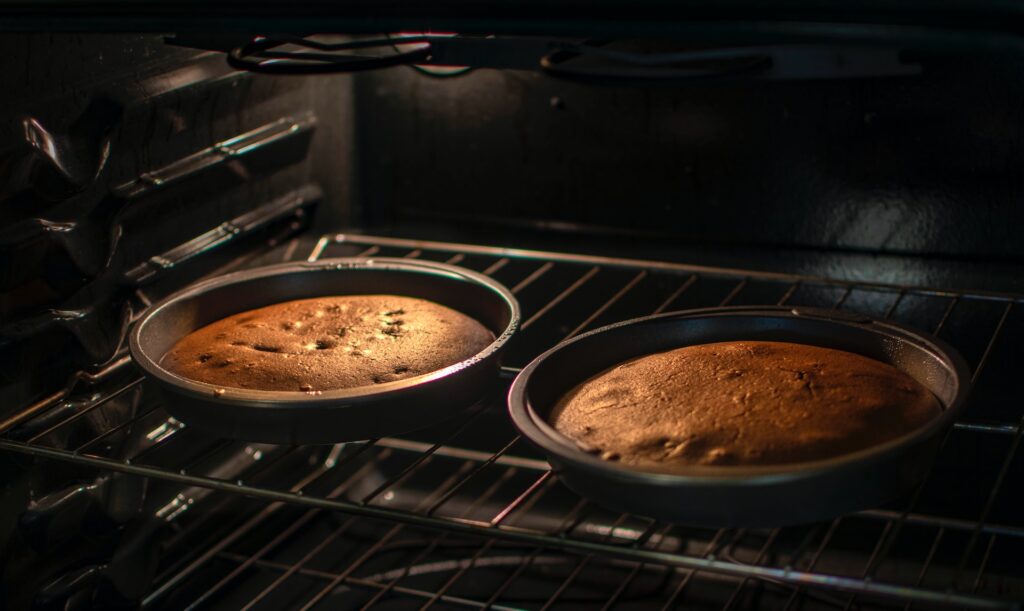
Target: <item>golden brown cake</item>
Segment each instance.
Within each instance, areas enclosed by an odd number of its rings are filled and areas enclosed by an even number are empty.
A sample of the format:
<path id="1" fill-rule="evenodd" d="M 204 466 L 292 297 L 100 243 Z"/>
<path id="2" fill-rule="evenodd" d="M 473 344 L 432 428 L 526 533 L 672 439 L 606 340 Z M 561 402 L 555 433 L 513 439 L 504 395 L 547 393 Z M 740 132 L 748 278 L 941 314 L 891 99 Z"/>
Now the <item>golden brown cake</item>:
<path id="1" fill-rule="evenodd" d="M 608 460 L 660 471 L 679 470 L 691 465 L 765 465 L 800 462 L 833 457 L 877 445 L 910 432 L 939 414 L 941 406 L 929 390 L 906 374 L 885 363 L 848 352 L 807 345 L 779 342 L 739 341 L 690 346 L 633 359 L 594 376 L 569 392 L 553 409 L 550 420 L 555 429 L 574 440 L 583 449 Z"/>
<path id="2" fill-rule="evenodd" d="M 250 389 L 315 392 L 380 384 L 436 371 L 475 355 L 494 340 L 494 335 L 477 321 L 457 311 L 427 300 L 391 295 L 362 295 L 313 298 L 286 302 L 236 314 L 196 330 L 178 341 L 162 359 L 161 365 L 178 376 L 219 386 Z"/>

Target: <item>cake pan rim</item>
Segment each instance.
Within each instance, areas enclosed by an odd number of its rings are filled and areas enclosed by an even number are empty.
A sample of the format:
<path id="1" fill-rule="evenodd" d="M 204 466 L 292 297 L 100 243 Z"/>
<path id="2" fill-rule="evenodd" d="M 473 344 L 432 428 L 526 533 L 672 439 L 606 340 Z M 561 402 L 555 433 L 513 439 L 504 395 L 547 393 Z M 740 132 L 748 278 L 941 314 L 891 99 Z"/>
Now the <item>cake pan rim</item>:
<path id="1" fill-rule="evenodd" d="M 468 269 L 438 262 L 388 257 L 343 257 L 269 265 L 226 274 L 194 283 L 153 304 L 133 325 L 129 338 L 129 347 L 132 358 L 145 373 L 163 384 L 188 397 L 217 404 L 259 409 L 278 409 L 284 406 L 336 407 L 381 402 L 394 398 L 400 398 L 411 390 L 431 385 L 497 355 L 517 330 L 520 322 L 519 304 L 509 289 L 492 278 Z M 502 301 L 508 312 L 509 322 L 484 349 L 467 358 L 441 369 L 396 381 L 376 385 L 322 391 L 318 392 L 245 389 L 206 383 L 180 376 L 164 368 L 160 363 L 164 354 L 153 357 L 143 337 L 145 326 L 173 305 L 185 300 L 199 298 L 205 293 L 256 279 L 292 273 L 341 273 L 347 270 L 358 271 L 394 271 L 447 276 L 452 279 L 471 282 L 490 290 Z M 311 293 L 307 298 L 323 296 Z M 401 295 L 400 290 L 389 294 Z"/>
<path id="2" fill-rule="evenodd" d="M 509 414 L 518 430 L 550 457 L 555 456 L 563 467 L 567 464 L 599 476 L 626 482 L 644 482 L 663 485 L 767 486 L 801 480 L 885 459 L 905 448 L 929 441 L 953 422 L 962 410 L 971 386 L 968 366 L 957 351 L 939 338 L 895 322 L 817 308 L 780 306 L 723 306 L 670 312 L 636 318 L 603 326 L 560 343 L 533 359 L 516 377 L 508 393 Z M 691 319 L 709 316 L 766 316 L 810 320 L 870 329 L 885 337 L 912 342 L 928 352 L 950 371 L 957 384 L 956 393 L 948 405 L 937 397 L 943 407 L 942 412 L 912 431 L 893 439 L 858 451 L 818 460 L 753 466 L 687 466 L 684 473 L 659 470 L 605 461 L 578 448 L 572 440 L 556 431 L 534 408 L 527 397 L 531 376 L 554 354 L 577 342 L 586 342 L 620 328 L 673 319 Z M 717 341 L 744 341 L 743 336 Z M 698 342 L 677 346 L 697 345 L 710 342 Z M 574 385 L 590 378 L 576 379 Z"/>

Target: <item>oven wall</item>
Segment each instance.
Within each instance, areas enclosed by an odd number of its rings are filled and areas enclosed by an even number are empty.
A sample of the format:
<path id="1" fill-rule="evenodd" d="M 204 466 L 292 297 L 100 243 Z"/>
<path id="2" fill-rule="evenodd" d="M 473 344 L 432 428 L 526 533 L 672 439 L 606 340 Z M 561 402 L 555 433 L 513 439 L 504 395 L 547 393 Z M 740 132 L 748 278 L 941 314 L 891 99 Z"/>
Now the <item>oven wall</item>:
<path id="1" fill-rule="evenodd" d="M 170 46 L 158 35 L 11 34 L 0 37 L 0 57 L 6 90 L 0 100 L 0 411 L 0 418 L 65 385 L 74 371 L 99 369 L 122 349 L 136 288 L 146 285 L 146 278 L 177 274 L 227 244 L 244 240 L 243 233 L 274 225 L 307 224 L 315 211 L 318 225 L 331 228 L 348 222 L 350 79 L 346 77 L 313 79 L 258 76 L 229 69 L 223 55 Z M 192 241 L 186 262 L 174 248 Z M 255 210 L 266 211 L 253 218 L 243 216 Z"/>
<path id="2" fill-rule="evenodd" d="M 307 234 L 348 223 L 350 78 L 264 78 L 228 68 L 222 55 L 169 46 L 157 35 L 0 35 L 0 56 L 5 88 L 0 100 L 0 423 L 22 439 L 45 430 L 49 421 L 23 432 L 10 419 L 32 405 L 52 405 L 59 418 L 75 411 L 96 392 L 82 372 L 103 372 L 123 356 L 129 320 L 146 302 L 136 291 L 156 296 L 153 279 L 170 286 L 218 269 L 218 265 L 274 238 L 288 239 L 313 223 Z M 5 455 L 0 467 L 4 487 L 0 515 L 0 595 L 8 608 L 90 608 L 96 568 L 108 565 L 121 537 L 131 542 L 135 528 L 126 525 L 138 515 L 145 499 L 161 498 L 159 492 L 138 478 L 101 475 L 86 469 Z M 105 569 L 111 578 L 143 583 L 155 548 L 122 561 L 118 569 Z M 118 398 L 108 414 L 137 410 L 138 388 Z M 62 443 L 72 443 L 96 424 L 96 419 L 83 419 Z M 60 401 L 60 390 L 74 386 L 73 400 Z M 124 367 L 113 374 L 126 380 Z"/>
<path id="3" fill-rule="evenodd" d="M 547 227 L 660 235 L 692 242 L 800 246 L 880 252 L 1020 258 L 1024 253 L 1018 230 L 1024 220 L 1021 127 L 1024 108 L 1024 79 L 1019 79 L 1019 59 L 984 55 L 909 56 L 922 65 L 921 75 L 853 80 L 701 82 L 683 85 L 598 86 L 558 80 L 538 73 L 484 70 L 440 80 L 403 68 L 358 76 L 356 91 L 359 201 L 365 219 L 377 224 L 437 221 L 523 223 Z"/>

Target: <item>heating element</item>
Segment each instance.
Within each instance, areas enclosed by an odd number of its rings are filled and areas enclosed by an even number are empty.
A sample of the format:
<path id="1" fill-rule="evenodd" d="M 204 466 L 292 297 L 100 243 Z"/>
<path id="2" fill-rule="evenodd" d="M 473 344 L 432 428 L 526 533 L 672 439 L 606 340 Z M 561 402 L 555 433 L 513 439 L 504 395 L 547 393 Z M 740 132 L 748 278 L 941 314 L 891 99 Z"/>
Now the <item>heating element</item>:
<path id="1" fill-rule="evenodd" d="M 213 439 L 166 416 L 157 395 L 126 357 L 104 371 L 81 375 L 79 385 L 0 424 L 0 449 L 126 479 L 148 481 L 147 534 L 162 551 L 154 582 L 142 599 L 143 607 L 304 608 L 588 608 L 837 609 L 1017 608 L 1024 597 L 1024 458 L 1018 450 L 1024 426 L 1022 406 L 1005 402 L 1019 383 L 1013 356 L 1024 336 L 1021 295 L 959 292 L 677 264 L 343 234 L 322 237 L 310 254 L 287 244 L 274 251 L 277 259 L 352 256 L 401 256 L 453 263 L 490 275 L 512 289 L 523 307 L 523 325 L 507 348 L 501 383 L 490 397 L 457 418 L 408 435 L 327 446 L 278 446 Z M 505 415 L 504 397 L 511 377 L 536 355 L 567 337 L 613 322 L 660 312 L 709 306 L 754 304 L 832 307 L 895 320 L 935 333 L 958 349 L 973 368 L 974 392 L 962 418 L 946 437 L 928 480 L 908 498 L 822 523 L 775 529 L 698 529 L 605 510 L 567 491 L 535 450 L 518 437 Z"/>

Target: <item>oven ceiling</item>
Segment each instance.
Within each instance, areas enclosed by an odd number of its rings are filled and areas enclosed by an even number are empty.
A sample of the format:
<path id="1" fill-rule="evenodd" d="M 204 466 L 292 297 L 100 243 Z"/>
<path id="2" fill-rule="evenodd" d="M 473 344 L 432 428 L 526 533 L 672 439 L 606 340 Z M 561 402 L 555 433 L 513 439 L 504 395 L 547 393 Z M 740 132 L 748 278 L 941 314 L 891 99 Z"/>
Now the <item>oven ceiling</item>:
<path id="1" fill-rule="evenodd" d="M 718 37 L 726 35 L 755 39 L 782 34 L 807 37 L 891 39 L 920 34 L 913 29 L 923 26 L 949 40 L 985 45 L 1011 43 L 1024 29 L 1024 4 L 999 0 L 902 0 L 780 0 L 771 2 L 752 0 L 685 0 L 601 1 L 563 0 L 548 2 L 504 0 L 449 0 L 437 2 L 299 0 L 287 3 L 264 0 L 231 1 L 181 0 L 84 2 L 80 0 L 0 0 L 0 30 L 125 30 L 165 32 L 171 30 L 216 31 L 321 31 L 376 32 L 409 29 L 444 31 L 533 34 L 642 36 L 677 35 Z"/>

